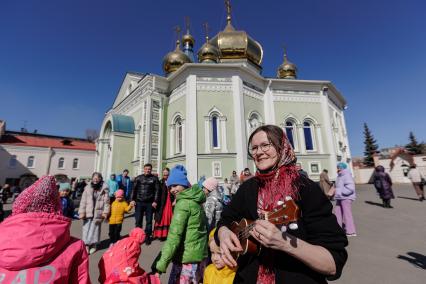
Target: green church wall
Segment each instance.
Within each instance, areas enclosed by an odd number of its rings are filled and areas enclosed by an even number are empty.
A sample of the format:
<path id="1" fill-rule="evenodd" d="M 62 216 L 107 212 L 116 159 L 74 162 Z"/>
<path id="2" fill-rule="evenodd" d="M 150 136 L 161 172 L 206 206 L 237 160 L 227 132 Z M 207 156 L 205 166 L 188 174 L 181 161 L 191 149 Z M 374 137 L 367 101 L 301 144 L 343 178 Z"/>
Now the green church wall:
<path id="1" fill-rule="evenodd" d="M 132 169 L 133 167 L 131 163 L 133 159 L 134 143 L 134 136 L 120 136 L 120 134 L 114 134 L 112 149 L 113 149 L 112 154 L 113 152 L 112 159 L 112 164 L 111 173 L 121 173 L 125 169 Z"/>
<path id="2" fill-rule="evenodd" d="M 204 175 L 208 178 L 209 177 L 213 176 L 213 162 L 220 162 L 221 164 L 221 177 L 216 177 L 219 181 L 223 181 L 225 177 L 229 179 L 231 175 L 233 170 L 236 170 L 236 162 L 235 157 L 200 157 L 199 155 L 198 160 L 198 178 L 199 178 Z"/>

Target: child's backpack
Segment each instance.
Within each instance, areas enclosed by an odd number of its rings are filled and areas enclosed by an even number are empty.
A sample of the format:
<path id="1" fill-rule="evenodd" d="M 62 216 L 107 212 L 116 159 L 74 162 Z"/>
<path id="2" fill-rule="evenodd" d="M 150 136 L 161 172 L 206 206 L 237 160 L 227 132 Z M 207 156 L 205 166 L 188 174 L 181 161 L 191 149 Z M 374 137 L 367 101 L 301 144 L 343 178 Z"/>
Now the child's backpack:
<path id="1" fill-rule="evenodd" d="M 145 283 L 151 283 L 149 275 L 140 267 L 138 261 L 141 251 L 141 245 L 145 239 L 145 232 L 140 228 L 135 228 L 130 232 L 129 237 L 122 239 L 116 243 L 105 252 L 100 261 L 98 266 L 100 271 L 99 281 L 106 284 L 113 283 L 130 283 L 134 284 Z"/>

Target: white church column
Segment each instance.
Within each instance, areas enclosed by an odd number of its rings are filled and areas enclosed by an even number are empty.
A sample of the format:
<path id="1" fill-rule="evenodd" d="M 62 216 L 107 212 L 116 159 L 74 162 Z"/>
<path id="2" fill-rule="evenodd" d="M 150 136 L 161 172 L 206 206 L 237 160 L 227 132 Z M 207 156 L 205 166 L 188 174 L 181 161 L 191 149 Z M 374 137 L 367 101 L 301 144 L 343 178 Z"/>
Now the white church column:
<path id="1" fill-rule="evenodd" d="M 329 171 L 329 177 L 333 177 L 337 176 L 337 172 L 336 168 L 337 160 L 335 144 L 335 142 L 333 138 L 333 129 L 330 117 L 328 102 L 328 95 L 326 90 L 321 91 L 322 95 L 321 96 L 321 104 L 322 112 L 324 116 L 324 128 L 326 135 L 326 139 L 328 147 L 329 155 L 329 162 L 330 168 L 328 169 Z"/>
<path id="2" fill-rule="evenodd" d="M 170 137 L 169 141 L 170 141 L 169 149 L 170 153 L 169 156 L 172 157 L 175 153 L 176 136 L 175 131 L 175 125 L 173 124 L 171 125 L 170 126 Z"/>
<path id="3" fill-rule="evenodd" d="M 134 151 L 133 160 L 136 160 L 141 157 L 140 156 L 139 150 L 140 148 L 140 127 L 138 127 L 134 132 L 135 139 L 134 144 Z"/>
<path id="4" fill-rule="evenodd" d="M 264 108 L 265 120 L 265 124 L 274 124 L 275 126 L 275 111 L 274 106 L 273 95 L 272 91 L 270 87 L 271 83 L 270 79 L 264 96 Z"/>
<path id="5" fill-rule="evenodd" d="M 205 153 L 209 153 L 211 152 L 210 149 L 210 117 L 208 116 L 204 116 L 205 122 L 205 127 L 204 132 L 205 130 Z"/>
<path id="6" fill-rule="evenodd" d="M 300 154 L 306 154 L 306 149 L 305 140 L 303 124 L 297 124 L 298 135 Z"/>
<path id="7" fill-rule="evenodd" d="M 235 118 L 234 121 L 235 122 L 234 129 L 235 133 L 236 153 L 236 168 L 237 172 L 243 170 L 247 165 L 247 158 L 246 145 L 247 141 L 245 127 L 244 111 L 243 94 L 243 87 L 242 80 L 237 76 L 232 76 L 232 87 L 233 105 Z"/>
<path id="8" fill-rule="evenodd" d="M 186 130 L 186 125 L 185 121 L 187 120 L 184 119 L 180 120 L 182 121 L 182 154 L 185 154 L 186 152 L 186 134 L 185 136 Z"/>
<path id="9" fill-rule="evenodd" d="M 317 150 L 319 154 L 323 154 L 324 153 L 323 146 L 323 142 L 322 137 L 321 128 L 320 124 L 315 124 L 316 137 L 317 143 Z"/>
<path id="10" fill-rule="evenodd" d="M 195 183 L 198 178 L 197 149 L 197 110 L 196 75 L 189 75 L 186 81 L 186 120 L 185 127 L 183 128 L 185 140 L 184 144 L 184 150 L 186 154 L 186 166 L 188 174 L 188 178 L 191 183 Z"/>
<path id="11" fill-rule="evenodd" d="M 151 150 L 151 138 L 150 140 L 151 134 L 151 126 L 152 128 L 151 118 L 152 114 L 151 113 L 152 101 L 150 97 L 147 101 L 147 105 L 146 114 L 145 118 L 146 118 L 145 143 L 145 148 L 144 159 L 145 163 L 150 163 L 151 159 L 150 160 Z"/>
<path id="12" fill-rule="evenodd" d="M 226 131 L 227 131 L 226 127 L 226 123 L 227 119 L 226 116 L 221 116 L 220 119 L 221 138 L 221 144 L 222 152 L 228 152 L 227 145 L 227 140 Z"/>

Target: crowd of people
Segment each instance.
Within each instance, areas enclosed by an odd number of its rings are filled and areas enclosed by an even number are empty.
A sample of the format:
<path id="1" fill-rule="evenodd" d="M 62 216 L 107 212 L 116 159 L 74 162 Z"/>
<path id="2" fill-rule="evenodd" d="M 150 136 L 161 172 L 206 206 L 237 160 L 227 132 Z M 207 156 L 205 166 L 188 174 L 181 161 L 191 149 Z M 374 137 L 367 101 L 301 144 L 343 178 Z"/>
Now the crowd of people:
<path id="1" fill-rule="evenodd" d="M 202 177 L 198 183 L 192 184 L 188 180 L 186 167 L 176 164 L 172 169 L 164 168 L 160 178 L 152 172 L 152 164 L 145 164 L 142 174 L 132 179 L 127 169 L 118 175 L 113 174 L 105 181 L 100 173 L 96 172 L 88 179 L 67 183 L 58 183 L 53 176 L 42 177 L 28 188 L 14 196 L 11 216 L 0 224 L 0 283 L 90 283 L 89 270 L 89 256 L 98 250 L 101 236 L 102 222 L 108 221 L 110 245 L 99 262 L 99 283 L 159 283 L 159 276 L 172 264 L 169 283 L 322 283 L 339 278 L 348 256 L 345 248 L 348 243 L 347 237 L 357 236 L 352 211 L 352 204 L 356 197 L 355 184 L 347 164 L 338 162 L 335 182 L 330 181 L 327 170 L 322 171 L 319 183 L 313 182 L 298 162 L 290 143 L 281 127 L 265 125 L 256 129 L 249 138 L 247 150 L 256 167 L 254 175 L 247 167 L 238 175 L 236 170 L 221 183 L 214 177 Z M 280 208 L 289 199 L 294 200 L 302 214 L 293 226 L 277 225 L 266 219 L 267 214 Z M 374 185 L 385 208 L 392 208 L 391 201 L 394 197 L 391 177 L 379 165 L 374 172 Z M 138 263 L 142 244 L 149 245 L 154 239 L 164 242 L 148 273 Z M 414 166 L 409 175 L 420 201 L 424 199 L 423 178 Z M 120 238 L 125 215 L 134 212 L 134 227 L 126 238 Z M 70 228 L 73 218 L 82 220 L 82 240 L 71 236 Z M 243 238 L 248 238 L 262 248 L 255 254 L 247 253 Z M 235 225 L 242 220 L 249 220 L 248 232 L 237 230 Z M 1 196 L 11 193 L 9 187 L 2 187 Z M 77 209 L 73 206 L 77 195 L 82 195 Z"/>

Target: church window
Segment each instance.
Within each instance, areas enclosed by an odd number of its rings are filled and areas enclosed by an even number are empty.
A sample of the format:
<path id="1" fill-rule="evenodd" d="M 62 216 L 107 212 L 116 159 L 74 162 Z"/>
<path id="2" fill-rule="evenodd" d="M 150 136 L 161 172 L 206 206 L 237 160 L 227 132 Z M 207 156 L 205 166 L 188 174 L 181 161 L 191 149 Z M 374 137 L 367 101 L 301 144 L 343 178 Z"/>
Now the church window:
<path id="1" fill-rule="evenodd" d="M 183 132 L 182 125 L 182 121 L 180 117 L 179 117 L 175 119 L 176 139 L 175 141 L 176 145 L 176 154 L 181 153 L 182 151 Z"/>
<path id="2" fill-rule="evenodd" d="M 314 149 L 313 132 L 311 123 L 307 121 L 306 120 L 303 124 L 304 135 L 305 139 L 305 144 L 306 150 L 311 151 L 315 150 Z"/>
<path id="3" fill-rule="evenodd" d="M 65 168 L 64 165 L 65 159 L 62 157 L 60 157 L 58 161 L 58 167 L 59 169 L 63 169 Z"/>
<path id="4" fill-rule="evenodd" d="M 249 133 L 253 132 L 255 129 L 262 125 L 261 119 L 259 115 L 256 113 L 252 113 L 249 118 L 248 123 Z"/>
<path id="5" fill-rule="evenodd" d="M 219 146 L 219 139 L 218 135 L 219 131 L 218 118 L 215 114 L 215 116 L 213 116 L 211 121 L 212 125 L 212 144 L 214 148 L 218 148 Z"/>
<path id="6" fill-rule="evenodd" d="M 35 160 L 34 156 L 29 156 L 27 162 L 27 167 L 29 168 L 33 168 L 34 166 L 34 160 Z"/>
<path id="7" fill-rule="evenodd" d="M 294 144 L 295 136 L 295 126 L 293 122 L 291 121 L 287 121 L 285 126 L 285 130 L 287 137 L 289 140 L 294 150 L 295 146 L 295 142 Z"/>

